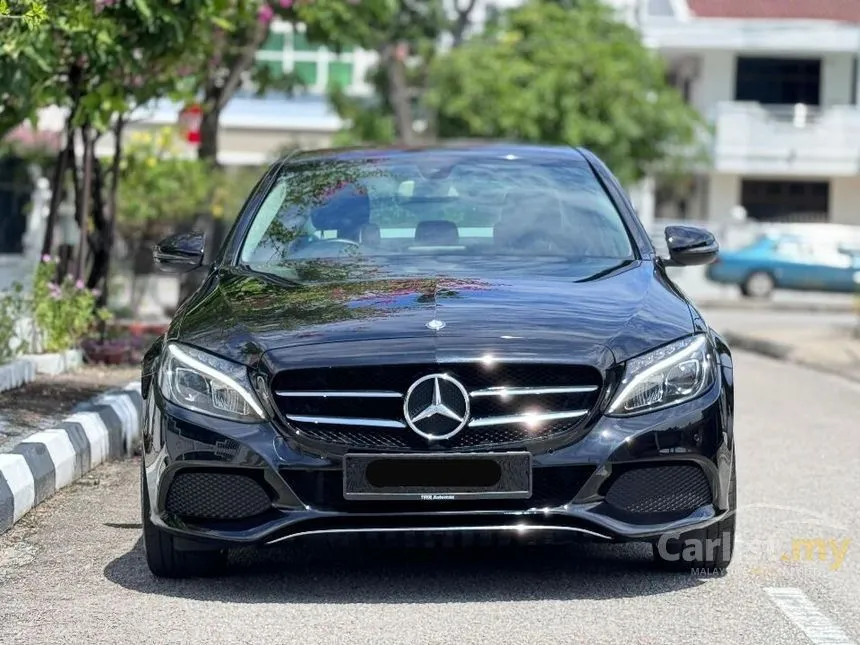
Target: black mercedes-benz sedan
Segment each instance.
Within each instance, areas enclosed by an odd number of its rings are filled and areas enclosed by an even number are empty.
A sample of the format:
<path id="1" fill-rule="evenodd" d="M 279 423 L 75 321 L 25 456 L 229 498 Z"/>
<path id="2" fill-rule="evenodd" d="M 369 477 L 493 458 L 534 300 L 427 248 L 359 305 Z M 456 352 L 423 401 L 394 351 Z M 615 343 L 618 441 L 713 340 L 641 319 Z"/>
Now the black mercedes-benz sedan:
<path id="1" fill-rule="evenodd" d="M 231 547 L 277 545 L 308 536 L 406 534 L 434 540 L 569 538 L 650 542 L 657 563 L 676 569 L 722 569 L 729 564 L 734 540 L 736 485 L 733 427 L 733 366 L 729 348 L 667 275 L 667 267 L 709 263 L 719 252 L 713 235 L 693 227 L 666 228 L 667 257 L 658 255 L 619 182 L 596 156 L 584 149 L 494 144 L 465 144 L 451 147 L 301 152 L 275 162 L 254 188 L 220 250 L 204 264 L 204 238 L 196 234 L 178 234 L 157 245 L 154 258 L 166 270 L 206 270 L 203 286 L 180 306 L 168 330 L 146 353 L 141 386 L 145 402 L 142 479 L 143 532 L 148 566 L 159 577 L 202 575 L 217 570 Z"/>

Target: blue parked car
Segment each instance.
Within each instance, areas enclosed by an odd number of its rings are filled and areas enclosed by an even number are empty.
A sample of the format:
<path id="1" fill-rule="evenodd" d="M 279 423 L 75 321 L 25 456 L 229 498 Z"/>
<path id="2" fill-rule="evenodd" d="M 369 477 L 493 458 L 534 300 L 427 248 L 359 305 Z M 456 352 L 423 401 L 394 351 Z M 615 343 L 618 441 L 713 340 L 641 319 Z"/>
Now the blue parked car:
<path id="1" fill-rule="evenodd" d="M 718 283 L 738 285 L 744 296 L 755 298 L 768 298 L 775 289 L 845 293 L 860 292 L 860 246 L 855 243 L 844 244 L 832 237 L 821 238 L 791 234 L 771 234 L 762 236 L 750 245 L 739 250 L 722 252 L 716 262 L 708 266 L 706 274 L 708 279 Z"/>

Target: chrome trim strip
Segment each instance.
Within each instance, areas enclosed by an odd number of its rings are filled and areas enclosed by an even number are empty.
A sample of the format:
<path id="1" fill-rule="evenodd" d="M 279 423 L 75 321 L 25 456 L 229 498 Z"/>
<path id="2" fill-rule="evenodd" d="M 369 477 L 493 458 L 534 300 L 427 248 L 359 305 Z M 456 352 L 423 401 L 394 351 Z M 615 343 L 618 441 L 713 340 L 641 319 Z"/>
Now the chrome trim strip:
<path id="1" fill-rule="evenodd" d="M 284 397 L 331 397 L 354 398 L 402 398 L 402 393 L 393 391 L 291 391 L 276 391 L 274 395 Z"/>
<path id="2" fill-rule="evenodd" d="M 588 414 L 588 410 L 576 410 L 574 411 L 511 415 L 492 417 L 488 417 L 472 419 L 469 423 L 469 427 L 481 427 L 497 425 L 503 425 L 530 422 L 538 422 L 582 417 Z"/>
<path id="3" fill-rule="evenodd" d="M 507 396 L 532 395 L 574 393 L 584 393 L 596 391 L 599 387 L 596 385 L 588 385 L 584 386 L 558 386 L 536 387 L 513 387 L 509 388 L 502 386 L 477 390 L 470 392 L 470 396 L 474 397 L 491 396 Z"/>
<path id="4" fill-rule="evenodd" d="M 304 531 L 292 534 L 271 540 L 266 544 L 273 544 L 305 536 L 331 534 L 389 533 L 416 532 L 458 532 L 481 531 L 509 531 L 521 533 L 527 533 L 533 531 L 562 531 L 580 533 L 611 541 L 612 537 L 583 528 L 557 525 L 525 524 L 517 524 L 515 525 L 487 525 L 465 526 L 415 527 L 352 528 L 332 529 L 323 529 Z"/>
<path id="5" fill-rule="evenodd" d="M 305 423 L 319 423 L 333 425 L 372 427 L 393 428 L 402 429 L 407 426 L 402 422 L 395 420 L 343 417 L 310 416 L 296 415 L 286 415 L 286 418 L 291 421 Z"/>

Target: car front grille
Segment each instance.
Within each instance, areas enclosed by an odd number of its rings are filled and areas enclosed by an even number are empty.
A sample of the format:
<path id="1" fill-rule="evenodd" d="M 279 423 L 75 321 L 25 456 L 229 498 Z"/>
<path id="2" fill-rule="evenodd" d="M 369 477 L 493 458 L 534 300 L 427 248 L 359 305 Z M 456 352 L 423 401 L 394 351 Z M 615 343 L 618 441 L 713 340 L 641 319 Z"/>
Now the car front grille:
<path id="1" fill-rule="evenodd" d="M 473 362 L 452 364 L 420 364 L 300 369 L 280 372 L 272 380 L 273 399 L 283 421 L 298 437 L 334 446 L 376 451 L 418 452 L 432 450 L 470 450 L 522 445 L 563 435 L 575 440 L 599 401 L 602 389 L 601 374 L 595 369 L 587 366 L 520 363 Z M 418 379 L 431 374 L 445 374 L 460 382 L 468 393 L 471 410 L 467 424 L 460 432 L 447 439 L 428 439 L 413 431 L 405 421 L 404 400 L 409 389 Z"/>
<path id="2" fill-rule="evenodd" d="M 487 510 L 492 511 L 509 511 L 557 507 L 570 503 L 595 470 L 594 466 L 546 466 L 533 469 L 532 496 L 526 499 L 493 499 L 429 501 L 348 500 L 343 497 L 343 472 L 339 470 L 304 470 L 282 469 L 280 473 L 289 486 L 302 501 L 312 508 L 319 510 L 359 513 L 412 513 L 446 511 L 450 512 Z"/>

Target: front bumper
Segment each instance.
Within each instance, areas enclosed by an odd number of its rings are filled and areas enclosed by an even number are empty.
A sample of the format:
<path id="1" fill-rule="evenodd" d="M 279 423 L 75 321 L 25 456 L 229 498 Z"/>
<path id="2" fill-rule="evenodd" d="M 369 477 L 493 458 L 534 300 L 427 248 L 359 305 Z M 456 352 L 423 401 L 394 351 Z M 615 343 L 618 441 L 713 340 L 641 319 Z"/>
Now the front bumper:
<path id="1" fill-rule="evenodd" d="M 571 473 L 565 490 L 530 500 L 443 503 L 429 500 L 405 505 L 396 502 L 354 503 L 327 503 L 325 481 L 337 479 L 342 471 L 342 457 L 308 449 L 270 423 L 239 424 L 194 413 L 165 401 L 155 387 L 148 393 L 144 426 L 144 476 L 151 507 L 151 521 L 163 530 L 202 546 L 266 545 L 314 534 L 477 532 L 555 534 L 616 541 L 654 541 L 664 534 L 701 528 L 719 520 L 728 511 L 728 493 L 733 464 L 732 412 L 724 382 L 718 382 L 700 398 L 676 407 L 626 419 L 599 417 L 584 437 L 570 445 L 533 455 L 533 473 Z M 263 511 L 245 519 L 197 520 L 168 511 L 167 496 L 178 475 L 196 472 L 249 474 L 266 490 L 272 503 Z M 699 468 L 709 489 L 707 502 L 681 512 L 627 513 L 607 502 L 606 490 L 626 471 L 638 467 L 683 466 Z M 302 480 L 316 483 L 298 486 Z"/>

